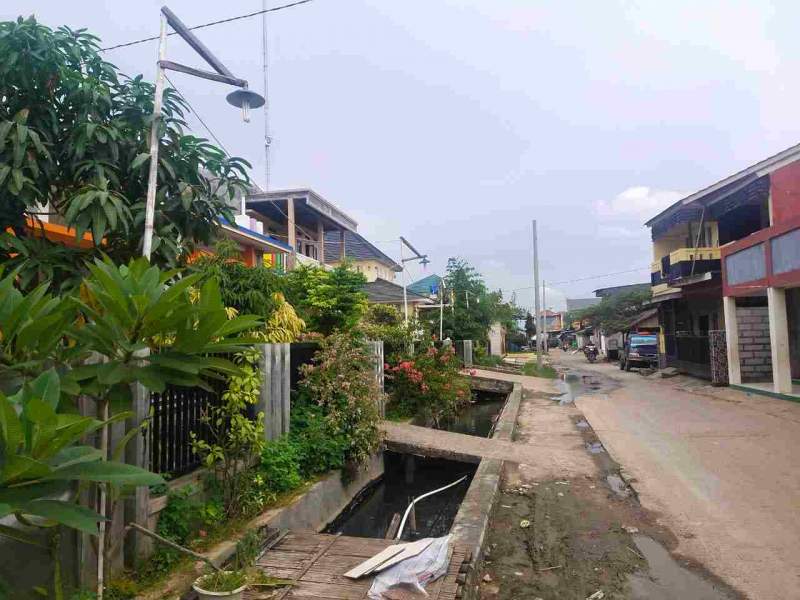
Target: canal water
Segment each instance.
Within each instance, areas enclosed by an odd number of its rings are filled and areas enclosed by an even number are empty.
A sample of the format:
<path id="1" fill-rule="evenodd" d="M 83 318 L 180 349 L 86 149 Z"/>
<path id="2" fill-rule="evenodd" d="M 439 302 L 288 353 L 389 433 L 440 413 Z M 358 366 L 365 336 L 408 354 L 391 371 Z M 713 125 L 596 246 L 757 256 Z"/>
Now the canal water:
<path id="1" fill-rule="evenodd" d="M 482 437 L 488 437 L 493 430 L 495 422 L 501 413 L 508 395 L 478 391 L 473 394 L 473 402 L 464 407 L 456 418 L 443 424 L 441 429 L 452 432 Z"/>
<path id="2" fill-rule="evenodd" d="M 402 516 L 412 499 L 457 480 L 464 475 L 468 476 L 464 481 L 453 487 L 418 502 L 415 506 L 415 529 L 408 525 L 404 528 L 403 540 L 414 540 L 426 537 L 439 537 L 448 533 L 478 465 L 440 459 L 402 454 L 386 451 L 384 455 L 385 473 L 379 481 L 364 489 L 338 517 L 326 528 L 325 532 L 361 537 L 384 538 L 394 514 Z"/>

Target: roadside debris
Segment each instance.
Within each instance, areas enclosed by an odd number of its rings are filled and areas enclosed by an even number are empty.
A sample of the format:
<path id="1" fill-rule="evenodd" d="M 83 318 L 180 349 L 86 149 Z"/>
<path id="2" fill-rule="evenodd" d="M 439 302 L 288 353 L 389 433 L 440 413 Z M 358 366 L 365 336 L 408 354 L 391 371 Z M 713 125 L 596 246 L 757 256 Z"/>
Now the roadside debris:
<path id="1" fill-rule="evenodd" d="M 526 529 L 530 527 L 531 523 L 529 520 L 525 519 L 521 520 L 519 525 L 520 527 L 521 528 Z"/>
<path id="2" fill-rule="evenodd" d="M 586 600 L 601 600 L 605 597 L 605 593 L 601 590 L 598 590 L 587 598 Z"/>

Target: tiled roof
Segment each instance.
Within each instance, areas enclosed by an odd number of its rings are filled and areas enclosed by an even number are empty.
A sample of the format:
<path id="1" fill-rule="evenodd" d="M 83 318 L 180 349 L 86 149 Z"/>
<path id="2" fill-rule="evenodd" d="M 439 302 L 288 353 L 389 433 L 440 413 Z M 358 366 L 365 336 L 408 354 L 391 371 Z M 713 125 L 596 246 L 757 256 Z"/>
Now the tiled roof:
<path id="1" fill-rule="evenodd" d="M 369 302 L 376 303 L 382 303 L 403 304 L 403 286 L 379 278 L 374 281 L 365 284 L 363 289 L 367 294 Z M 426 303 L 431 301 L 429 299 L 412 292 L 407 287 L 407 299 L 409 303 Z"/>
<path id="2" fill-rule="evenodd" d="M 378 261 L 393 270 L 398 272 L 402 271 L 402 267 L 390 257 L 383 252 L 359 234 L 349 230 L 345 232 L 345 254 L 347 258 L 357 261 L 372 260 Z M 340 233 L 337 231 L 329 231 L 325 233 L 325 263 L 332 263 L 338 262 L 340 257 Z"/>

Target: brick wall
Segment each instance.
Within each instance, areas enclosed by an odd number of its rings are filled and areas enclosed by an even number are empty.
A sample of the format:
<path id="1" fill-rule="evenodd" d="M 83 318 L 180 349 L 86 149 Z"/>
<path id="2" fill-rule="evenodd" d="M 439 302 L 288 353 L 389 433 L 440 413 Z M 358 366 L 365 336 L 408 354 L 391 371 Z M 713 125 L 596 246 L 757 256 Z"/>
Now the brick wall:
<path id="1" fill-rule="evenodd" d="M 772 381 L 772 371 L 768 311 L 768 307 L 741 307 L 736 310 L 739 330 L 739 342 L 742 382 Z"/>

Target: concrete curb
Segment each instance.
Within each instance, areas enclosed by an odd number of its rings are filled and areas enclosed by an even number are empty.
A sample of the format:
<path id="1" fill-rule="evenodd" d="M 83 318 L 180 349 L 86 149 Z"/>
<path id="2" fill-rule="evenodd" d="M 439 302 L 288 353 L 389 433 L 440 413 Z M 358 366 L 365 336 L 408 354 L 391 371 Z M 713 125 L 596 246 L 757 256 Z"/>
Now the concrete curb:
<path id="1" fill-rule="evenodd" d="M 504 461 L 495 459 L 482 459 L 451 528 L 455 544 L 469 548 L 466 568 L 459 574 L 459 587 L 456 597 L 466 599 L 479 598 L 479 588 L 477 578 L 483 558 L 483 548 L 491 516 L 497 496 L 501 480 Z M 498 420 L 492 438 L 510 442 L 513 438 L 522 398 L 522 385 L 514 382 L 512 391 Z"/>

